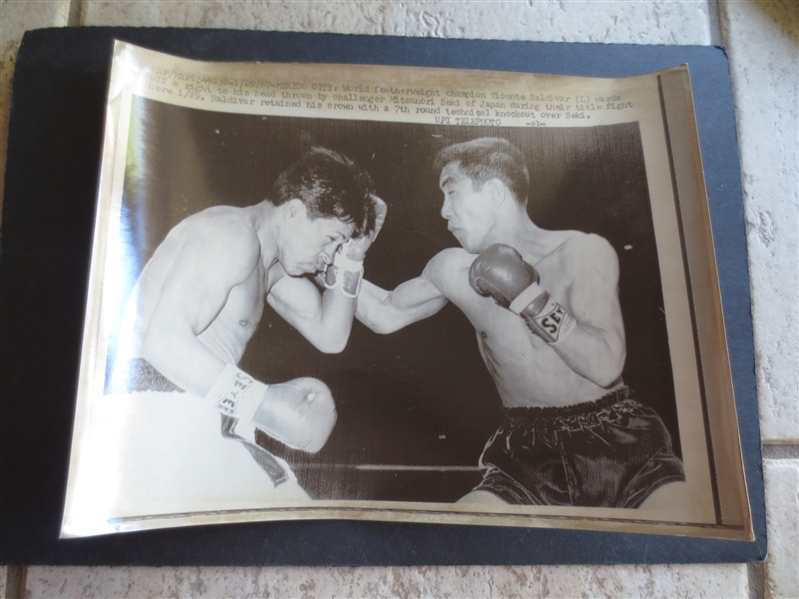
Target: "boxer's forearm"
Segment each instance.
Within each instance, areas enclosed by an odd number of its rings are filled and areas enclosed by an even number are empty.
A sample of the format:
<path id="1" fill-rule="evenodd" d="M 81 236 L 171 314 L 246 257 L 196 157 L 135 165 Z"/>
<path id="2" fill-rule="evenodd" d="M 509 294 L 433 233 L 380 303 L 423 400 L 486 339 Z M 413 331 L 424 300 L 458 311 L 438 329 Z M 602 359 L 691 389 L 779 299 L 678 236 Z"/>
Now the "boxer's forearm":
<path id="1" fill-rule="evenodd" d="M 349 338 L 355 309 L 356 299 L 345 293 L 337 286 L 322 291 L 307 279 L 302 277 L 285 277 L 275 284 L 266 298 L 268 303 L 283 318 L 296 329 L 315 347 L 323 353 L 337 353 L 343 350 Z"/>
<path id="2" fill-rule="evenodd" d="M 556 344 L 551 346 L 560 357 L 572 370 L 601 387 L 610 388 L 621 376 L 626 357 L 625 340 L 614 333 L 606 331 L 578 322 L 567 338 Z"/>
<path id="3" fill-rule="evenodd" d="M 377 333 L 385 334 L 397 329 L 391 327 L 391 307 L 388 300 L 390 292 L 373 284 L 364 279 L 360 296 L 357 302 L 356 318 L 363 324 L 373 331 Z"/>
<path id="4" fill-rule="evenodd" d="M 320 312 L 317 326 L 309 328 L 307 338 L 321 351 L 325 353 L 340 353 L 345 348 L 349 338 L 356 309 L 357 300 L 342 293 L 340 289 L 328 289 L 322 295 Z"/>
<path id="5" fill-rule="evenodd" d="M 422 277 L 403 283 L 392 291 L 385 290 L 365 280 L 358 301 L 356 318 L 373 331 L 382 334 L 392 333 L 408 325 L 433 315 L 446 305 L 447 300 L 434 285 Z"/>
<path id="6" fill-rule="evenodd" d="M 146 360 L 170 381 L 179 387 L 203 398 L 211 388 L 215 380 L 227 365 L 218 358 L 189 330 L 182 334 L 178 331 L 157 331 L 151 330 L 145 337 L 142 349 L 142 357 Z"/>

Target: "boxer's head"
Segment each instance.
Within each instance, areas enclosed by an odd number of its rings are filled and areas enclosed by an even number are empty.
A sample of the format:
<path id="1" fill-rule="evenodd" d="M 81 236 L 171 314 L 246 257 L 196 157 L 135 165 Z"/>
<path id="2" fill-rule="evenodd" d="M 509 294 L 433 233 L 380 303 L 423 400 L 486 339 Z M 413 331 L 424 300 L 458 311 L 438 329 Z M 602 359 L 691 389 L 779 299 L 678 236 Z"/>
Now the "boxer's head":
<path id="1" fill-rule="evenodd" d="M 434 163 L 440 174 L 439 184 L 445 196 L 441 214 L 448 222 L 448 228 L 467 251 L 476 253 L 485 249 L 486 237 L 500 215 L 497 210 L 496 198 L 509 195 L 521 206 L 526 206 L 529 183 L 529 174 L 520 151 L 506 140 L 498 138 L 481 138 L 449 146 L 440 151 Z"/>
<path id="2" fill-rule="evenodd" d="M 279 176 L 274 185 L 274 205 L 283 207 L 288 226 L 287 234 L 281 237 L 280 260 L 289 274 L 295 275 L 314 272 L 324 269 L 325 264 L 330 262 L 339 246 L 351 237 L 370 233 L 375 227 L 375 212 L 372 198 L 373 184 L 370 176 L 342 154 L 316 146 Z"/>

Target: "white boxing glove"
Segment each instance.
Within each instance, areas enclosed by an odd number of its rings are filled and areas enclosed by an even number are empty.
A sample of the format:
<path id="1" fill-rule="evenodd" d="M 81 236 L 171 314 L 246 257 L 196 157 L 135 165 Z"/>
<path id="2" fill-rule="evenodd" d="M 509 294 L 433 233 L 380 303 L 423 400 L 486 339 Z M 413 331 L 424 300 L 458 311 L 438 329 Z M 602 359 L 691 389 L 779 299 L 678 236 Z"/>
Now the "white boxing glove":
<path id="1" fill-rule="evenodd" d="M 322 283 L 328 289 L 340 289 L 345 296 L 352 298 L 358 297 L 361 289 L 364 268 L 363 267 L 365 256 L 384 224 L 387 212 L 387 204 L 375 194 L 371 196 L 375 212 L 375 225 L 371 233 L 347 240 L 339 249 L 334 257 L 333 263 L 328 266 L 322 276 Z"/>
<path id="2" fill-rule="evenodd" d="M 297 378 L 282 384 L 266 385 L 229 363 L 216 381 L 206 397 L 221 413 L 238 420 L 233 432 L 248 441 L 254 442 L 256 428 L 291 448 L 313 453 L 317 452 L 324 446 L 334 427 L 337 417 L 334 401 L 328 385 L 317 379 L 309 377 Z"/>

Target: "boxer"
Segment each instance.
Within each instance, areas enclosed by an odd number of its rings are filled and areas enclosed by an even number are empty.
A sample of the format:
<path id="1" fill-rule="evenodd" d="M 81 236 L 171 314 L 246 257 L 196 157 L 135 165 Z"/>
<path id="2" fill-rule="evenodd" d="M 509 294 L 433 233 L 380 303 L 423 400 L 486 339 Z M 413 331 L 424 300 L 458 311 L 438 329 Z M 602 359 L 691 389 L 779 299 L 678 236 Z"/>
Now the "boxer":
<path id="1" fill-rule="evenodd" d="M 364 256 L 385 219 L 386 205 L 374 195 L 371 177 L 343 155 L 325 148 L 314 148 L 278 177 L 271 197 L 253 206 L 241 208 L 224 206 L 212 207 L 187 218 L 171 230 L 142 271 L 125 310 L 119 337 L 117 357 L 107 392 L 157 392 L 146 417 L 139 417 L 140 441 L 129 445 L 142 454 L 135 446 L 163 447 L 149 459 L 169 460 L 175 446 L 184 443 L 207 455 L 209 443 L 219 444 L 219 459 L 198 469 L 198 476 L 222 476 L 223 471 L 238 468 L 249 473 L 234 484 L 226 478 L 222 495 L 253 497 L 255 492 L 242 479 L 252 476 L 250 465 L 257 463 L 275 486 L 294 479 L 285 464 L 255 444 L 256 429 L 294 449 L 315 453 L 324 446 L 336 423 L 336 409 L 330 389 L 320 380 L 308 377 L 268 386 L 237 366 L 261 318 L 265 301 L 319 350 L 328 354 L 342 351 L 348 341 L 362 277 Z M 236 466 L 219 439 L 238 442 Z M 158 466 L 160 470 L 186 470 L 186 462 Z M 182 431 L 156 437 L 147 431 L 157 430 Z M 322 290 L 307 275 L 320 275 Z M 197 426 L 185 425 L 188 417 L 195 418 Z M 178 392 L 185 392 L 185 398 L 169 399 Z M 174 421 L 164 428 L 164 418 Z M 141 399 L 139 406 L 151 405 Z"/>
<path id="2" fill-rule="evenodd" d="M 445 249 L 431 259 L 420 276 L 389 291 L 365 281 L 358 301 L 357 318 L 377 333 L 389 333 L 439 312 L 447 302 L 453 302 L 474 325 L 481 355 L 496 384 L 503 406 L 503 421 L 479 458 L 483 481 L 460 501 L 467 502 L 638 508 L 656 490 L 669 483 L 684 480 L 683 466 L 672 450 L 670 436 L 656 412 L 632 399 L 621 377 L 626 355 L 624 326 L 618 296 L 619 264 L 614 248 L 602 237 L 581 232 L 544 230 L 531 221 L 526 210 L 529 175 L 520 151 L 504 139 L 482 138 L 444 148 L 434 162 L 440 171 L 439 185 L 445 196 L 440 214 L 462 247 Z"/>

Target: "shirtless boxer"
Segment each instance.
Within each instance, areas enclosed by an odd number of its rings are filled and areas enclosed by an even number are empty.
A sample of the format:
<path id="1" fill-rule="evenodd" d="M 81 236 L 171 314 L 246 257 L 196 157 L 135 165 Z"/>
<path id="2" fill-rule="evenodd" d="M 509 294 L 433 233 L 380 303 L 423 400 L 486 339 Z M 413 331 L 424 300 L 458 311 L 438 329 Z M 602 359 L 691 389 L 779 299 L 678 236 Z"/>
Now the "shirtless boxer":
<path id="1" fill-rule="evenodd" d="M 503 401 L 503 422 L 485 447 L 479 463 L 484 480 L 460 501 L 544 505 L 571 505 L 605 507 L 639 507 L 651 493 L 666 483 L 684 480 L 683 465 L 672 451 L 670 436 L 656 413 L 632 399 L 621 377 L 626 355 L 624 327 L 618 297 L 619 264 L 615 251 L 603 237 L 576 231 L 547 231 L 533 224 L 526 210 L 529 176 L 520 151 L 504 139 L 483 138 L 443 148 L 436 160 L 444 202 L 440 213 L 463 248 L 444 249 L 430 260 L 421 275 L 388 292 L 366 281 L 358 303 L 357 318 L 377 333 L 389 333 L 437 313 L 449 300 L 462 310 L 476 329 L 478 346 Z"/>
<path id="2" fill-rule="evenodd" d="M 176 393 L 142 394 L 135 412 L 141 415 L 143 441 L 131 444 L 136 454 L 154 453 L 143 462 L 158 460 L 155 443 L 169 453 L 169 447 L 186 442 L 198 446 L 196 451 L 208 453 L 208 444 L 217 443 L 218 453 L 243 452 L 219 441 L 224 437 L 247 449 L 235 462 L 257 463 L 278 486 L 288 477 L 285 464 L 255 444 L 256 428 L 291 448 L 317 453 L 325 444 L 337 419 L 332 393 L 322 381 L 307 377 L 268 386 L 236 367 L 259 323 L 266 302 L 321 352 L 340 353 L 348 341 L 360 286 L 364 257 L 385 216 L 385 204 L 373 194 L 371 178 L 342 154 L 316 147 L 276 179 L 273 196 L 256 205 L 242 208 L 224 206 L 212 207 L 185 219 L 171 230 L 142 271 L 128 303 L 119 336 L 117 357 L 109 391 L 187 391 L 181 398 Z M 214 460 L 214 476 L 222 476 L 233 466 L 220 457 Z M 321 291 L 306 275 L 320 274 L 325 288 Z M 190 413 L 195 415 L 199 425 L 186 424 Z M 219 488 L 241 484 L 237 481 L 215 486 Z M 148 431 L 164 429 L 160 437 Z M 151 410 L 144 403 L 148 397 L 153 403 Z M 224 417 L 220 436 L 219 413 Z"/>

